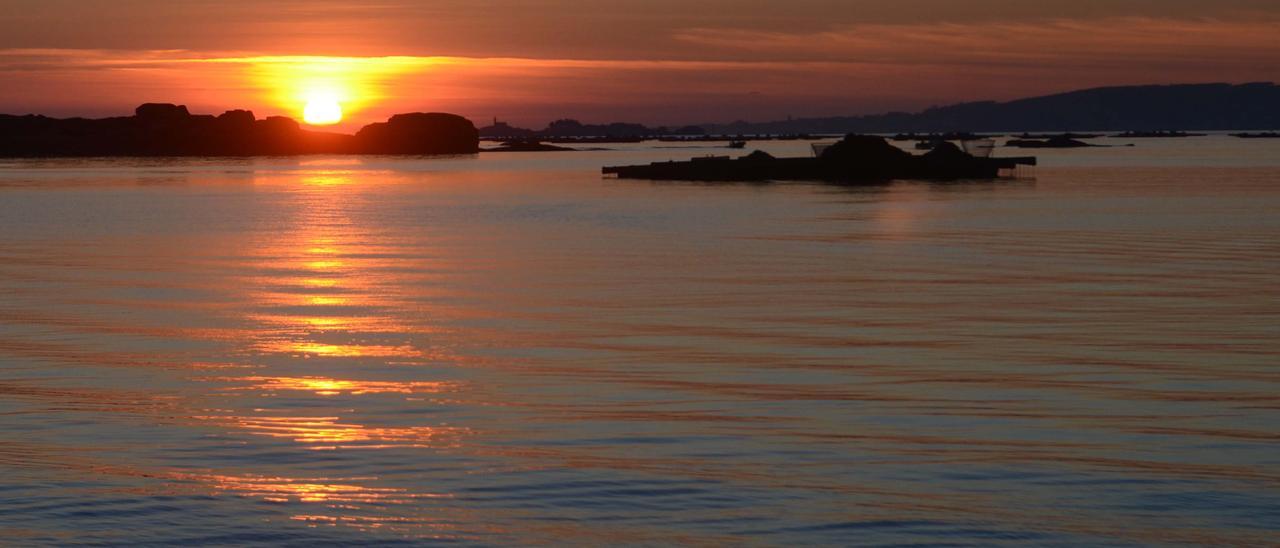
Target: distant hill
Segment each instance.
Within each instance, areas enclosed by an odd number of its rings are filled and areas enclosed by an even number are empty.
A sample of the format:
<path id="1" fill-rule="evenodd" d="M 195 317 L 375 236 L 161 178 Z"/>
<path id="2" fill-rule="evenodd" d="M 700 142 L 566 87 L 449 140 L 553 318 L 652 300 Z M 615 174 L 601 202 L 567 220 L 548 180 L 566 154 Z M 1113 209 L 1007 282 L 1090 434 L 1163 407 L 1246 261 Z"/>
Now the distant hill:
<path id="1" fill-rule="evenodd" d="M 1006 102 L 974 102 L 931 108 L 919 113 L 891 113 L 878 115 L 798 119 L 760 123 L 702 124 L 707 132 L 713 134 L 874 133 L 970 131 L 975 132 L 1169 130 L 1177 129 L 1220 130 L 1280 129 L 1280 88 L 1270 82 L 1235 85 L 1222 83 L 1210 84 L 1157 85 L 1097 88 Z"/>

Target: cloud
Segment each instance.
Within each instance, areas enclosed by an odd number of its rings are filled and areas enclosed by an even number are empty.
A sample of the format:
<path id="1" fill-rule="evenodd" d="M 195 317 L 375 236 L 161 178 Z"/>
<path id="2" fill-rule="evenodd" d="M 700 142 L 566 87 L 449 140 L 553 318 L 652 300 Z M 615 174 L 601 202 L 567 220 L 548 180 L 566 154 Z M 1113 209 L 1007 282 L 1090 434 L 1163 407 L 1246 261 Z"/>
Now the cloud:
<path id="1" fill-rule="evenodd" d="M 686 52 L 682 58 L 577 58 L 569 56 L 355 56 L 265 55 L 258 52 L 202 50 L 0 49 L 0 112 L 31 111 L 70 114 L 119 114 L 145 99 L 184 102 L 197 109 L 248 107 L 260 113 L 298 116 L 307 90 L 327 87 L 347 97 L 351 124 L 367 123 L 397 112 L 442 109 L 480 119 L 495 115 L 532 124 L 567 115 L 596 121 L 618 119 L 665 123 L 869 113 L 980 99 L 1004 99 L 1105 85 L 1222 81 L 1238 82 L 1275 79 L 1280 70 L 1280 19 L 1227 20 L 1192 18 L 1113 17 L 1097 19 L 916 24 L 857 24 L 807 32 L 697 26 L 675 31 L 665 39 Z"/>
<path id="2" fill-rule="evenodd" d="M 849 25 L 825 31 L 803 33 L 722 28 L 693 28 L 676 31 L 674 40 L 709 50 L 708 55 L 748 52 L 762 60 L 854 60 L 870 63 L 909 65 L 932 64 L 1035 66 L 1112 66 L 1151 62 L 1167 65 L 1203 63 L 1245 64 L 1259 62 L 1274 68 L 1280 58 L 1280 20 L 1273 17 L 1247 20 L 1185 19 L 1138 17 L 1116 17 L 1097 19 L 1055 19 L 1035 21 L 911 24 L 871 24 Z"/>

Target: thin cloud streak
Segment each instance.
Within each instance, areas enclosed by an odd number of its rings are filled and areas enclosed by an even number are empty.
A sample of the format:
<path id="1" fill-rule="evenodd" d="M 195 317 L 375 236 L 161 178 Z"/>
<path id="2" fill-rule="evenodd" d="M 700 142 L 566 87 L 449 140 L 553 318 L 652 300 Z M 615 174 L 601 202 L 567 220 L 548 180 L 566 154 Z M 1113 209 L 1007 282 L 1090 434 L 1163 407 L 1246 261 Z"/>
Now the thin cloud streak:
<path id="1" fill-rule="evenodd" d="M 817 33 L 800 33 L 717 28 L 686 29 L 676 33 L 674 39 L 724 55 L 731 51 L 747 51 L 769 60 L 808 60 L 857 59 L 869 62 L 901 64 L 976 63 L 1062 63 L 1111 65 L 1143 59 L 1204 61 L 1210 59 L 1231 64 L 1267 60 L 1274 66 L 1280 49 L 1280 20 L 1272 18 L 1255 20 L 1167 19 L 1144 17 L 1125 17 L 1094 20 L 1060 19 L 1027 22 L 943 23 L 924 25 L 886 24 L 855 25 Z"/>

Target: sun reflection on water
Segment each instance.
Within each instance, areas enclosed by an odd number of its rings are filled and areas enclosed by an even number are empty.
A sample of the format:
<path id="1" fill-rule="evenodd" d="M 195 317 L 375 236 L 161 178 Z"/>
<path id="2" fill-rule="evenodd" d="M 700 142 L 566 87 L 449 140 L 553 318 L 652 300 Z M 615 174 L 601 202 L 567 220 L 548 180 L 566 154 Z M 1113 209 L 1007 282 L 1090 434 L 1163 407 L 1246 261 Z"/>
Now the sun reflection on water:
<path id="1" fill-rule="evenodd" d="M 429 402 L 412 396 L 457 392 L 463 384 L 431 379 L 403 379 L 416 373 L 412 366 L 446 358 L 433 348 L 419 346 L 418 340 L 433 329 L 407 318 L 395 291 L 404 285 L 396 280 L 407 270 L 400 253 L 387 252 L 374 227 L 365 226 L 353 218 L 362 201 L 360 182 L 349 172 L 321 171 L 297 179 L 301 208 L 285 225 L 285 229 L 257 242 L 250 259 L 269 271 L 239 286 L 247 306 L 242 318 L 255 327 L 238 343 L 257 364 L 251 373 L 240 376 L 204 377 L 199 380 L 227 385 L 214 393 L 230 398 L 222 408 L 194 416 L 196 420 L 251 435 L 291 441 L 311 450 L 364 450 L 456 447 L 470 432 L 467 428 L 434 424 L 368 424 L 356 419 L 380 403 L 369 398 L 380 395 Z M 237 487 L 268 492 L 282 490 L 303 498 L 346 496 L 352 490 L 335 487 L 238 480 Z M 382 380 L 361 379 L 371 372 Z M 360 496 L 382 496 L 383 491 Z"/>
<path id="2" fill-rule="evenodd" d="M 305 357 L 309 356 L 359 358 L 363 357 L 376 358 L 422 358 L 428 355 L 408 345 L 393 346 L 385 345 L 341 344 L 330 344 L 307 341 L 265 341 L 258 344 L 253 348 L 258 352 L 291 355 Z"/>
<path id="3" fill-rule="evenodd" d="M 352 482 L 371 478 L 354 478 L 347 480 L 331 480 L 324 478 L 302 480 L 277 476 L 231 475 L 207 474 L 174 474 L 175 479 L 199 482 L 208 485 L 215 491 L 233 492 L 242 496 L 258 498 L 272 502 L 406 504 L 420 498 L 442 498 L 448 495 L 411 493 L 401 488 L 363 486 Z"/>
<path id="4" fill-rule="evenodd" d="M 294 391 L 313 392 L 319 395 L 330 395 L 347 394 L 354 395 L 395 393 L 395 394 L 439 393 L 456 390 L 459 385 L 451 382 L 379 381 L 343 380 L 321 377 L 282 377 L 250 376 L 246 377 L 213 379 L 220 381 L 250 382 L 251 386 L 232 389 L 259 391 L 266 393 L 278 391 Z"/>
<path id="5" fill-rule="evenodd" d="M 459 438 L 469 431 L 464 428 L 437 426 L 379 427 L 344 422 L 338 417 L 220 417 L 214 416 L 201 418 L 229 424 L 258 435 L 287 439 L 308 445 L 310 449 L 377 449 L 395 447 L 409 447 L 436 448 L 457 446 Z"/>
<path id="6" fill-rule="evenodd" d="M 354 220 L 351 213 L 360 207 L 363 189 L 355 172 L 323 169 L 309 172 L 296 180 L 303 207 L 284 232 L 263 240 L 253 254 L 270 265 L 272 273 L 248 282 L 248 299 L 255 307 L 245 316 L 262 327 L 246 345 L 257 354 L 297 357 L 368 358 L 419 360 L 432 356 L 417 346 L 410 335 L 423 332 L 391 312 L 401 306 L 389 291 L 399 285 L 389 278 L 404 267 L 389 258 L 374 229 Z"/>

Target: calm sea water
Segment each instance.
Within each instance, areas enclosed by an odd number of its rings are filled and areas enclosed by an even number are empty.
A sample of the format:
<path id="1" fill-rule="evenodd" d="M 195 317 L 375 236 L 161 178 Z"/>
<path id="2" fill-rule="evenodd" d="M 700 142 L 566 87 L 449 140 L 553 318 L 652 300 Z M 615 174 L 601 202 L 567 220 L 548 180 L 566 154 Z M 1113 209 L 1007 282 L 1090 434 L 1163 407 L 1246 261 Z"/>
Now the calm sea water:
<path id="1" fill-rule="evenodd" d="M 1280 142 L 1215 137 L 1143 142 L 1136 148 L 1044 152 L 1034 180 L 945 184 L 902 183 L 860 188 L 808 184 L 702 185 L 602 179 L 598 167 L 725 151 L 626 145 L 615 151 L 432 159 L 361 158 L 7 161 L 0 164 L 0 543 L 16 545 L 280 544 L 965 545 L 1268 544 L 1280 535 Z M 804 143 L 769 143 L 774 153 L 804 154 Z"/>

